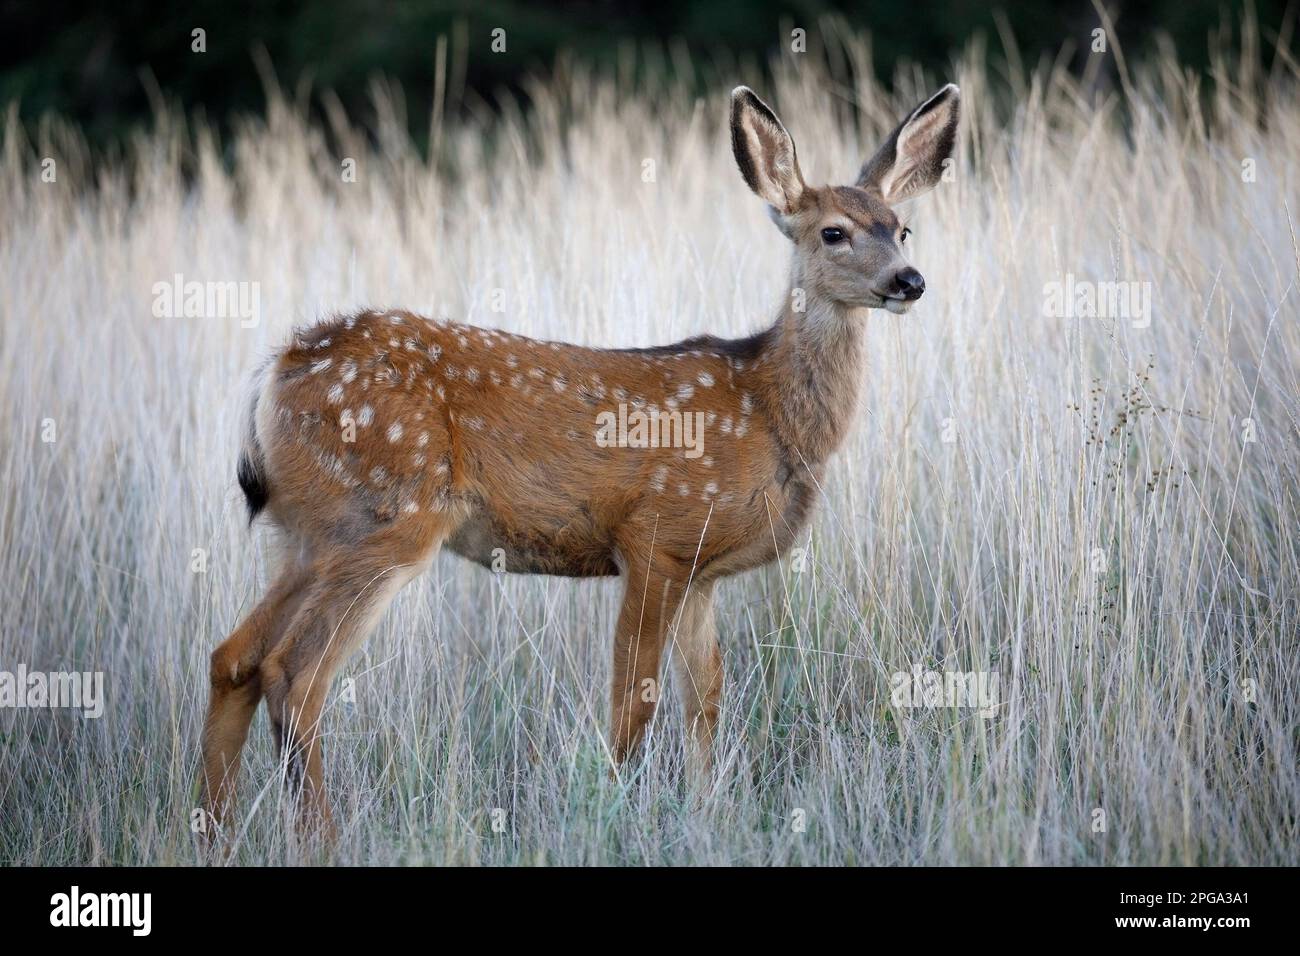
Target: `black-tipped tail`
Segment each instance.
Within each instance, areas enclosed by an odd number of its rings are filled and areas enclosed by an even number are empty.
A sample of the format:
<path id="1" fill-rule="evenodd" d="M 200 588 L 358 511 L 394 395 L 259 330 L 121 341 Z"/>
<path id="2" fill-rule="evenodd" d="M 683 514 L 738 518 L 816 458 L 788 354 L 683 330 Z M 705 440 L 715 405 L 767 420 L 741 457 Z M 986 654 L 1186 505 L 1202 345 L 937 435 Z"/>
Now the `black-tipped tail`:
<path id="1" fill-rule="evenodd" d="M 237 479 L 246 499 L 249 512 L 249 520 L 250 524 L 264 508 L 269 498 L 269 489 L 265 474 L 259 462 L 254 461 L 246 452 L 239 456 L 237 467 Z"/>
<path id="2" fill-rule="evenodd" d="M 267 505 L 270 494 L 270 488 L 267 476 L 264 453 L 257 431 L 257 409 L 262 388 L 266 376 L 270 373 L 271 363 L 267 362 L 255 371 L 250 382 L 250 392 L 240 453 L 237 464 L 237 480 L 245 496 L 249 512 L 249 525 Z"/>

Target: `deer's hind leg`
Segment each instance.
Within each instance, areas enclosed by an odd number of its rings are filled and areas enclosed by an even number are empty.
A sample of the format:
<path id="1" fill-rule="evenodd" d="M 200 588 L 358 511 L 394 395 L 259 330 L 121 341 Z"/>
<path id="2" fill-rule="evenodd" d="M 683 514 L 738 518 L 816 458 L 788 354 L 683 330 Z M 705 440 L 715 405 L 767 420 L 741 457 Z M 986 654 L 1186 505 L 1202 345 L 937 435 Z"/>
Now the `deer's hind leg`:
<path id="1" fill-rule="evenodd" d="M 290 781 L 300 796 L 300 820 L 308 829 L 319 823 L 330 831 L 330 814 L 324 791 L 320 722 L 328 690 L 339 666 L 366 640 L 401 587 L 428 567 L 451 527 L 444 518 L 428 512 L 401 518 L 356 545 L 336 550 L 319 564 L 319 572 L 279 643 L 261 664 L 260 675 L 274 732 Z"/>
<path id="2" fill-rule="evenodd" d="M 242 749 L 263 690 L 259 669 L 265 655 L 275 644 L 303 600 L 311 577 L 311 566 L 292 559 L 287 561 L 265 596 L 210 657 L 210 700 L 202 738 L 203 807 L 217 823 L 222 822 L 231 809 L 240 770 Z"/>

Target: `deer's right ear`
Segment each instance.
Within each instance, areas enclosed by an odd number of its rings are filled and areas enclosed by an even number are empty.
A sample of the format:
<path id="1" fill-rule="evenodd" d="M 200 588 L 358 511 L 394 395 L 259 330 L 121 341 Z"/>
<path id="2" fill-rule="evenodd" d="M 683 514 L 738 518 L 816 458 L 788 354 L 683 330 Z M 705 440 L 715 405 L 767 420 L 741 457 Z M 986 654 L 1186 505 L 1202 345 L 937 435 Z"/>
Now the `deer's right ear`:
<path id="1" fill-rule="evenodd" d="M 796 211 L 806 187 L 799 168 L 794 144 L 789 134 L 771 109 L 747 87 L 741 86 L 732 92 L 731 129 L 733 152 L 741 173 L 752 190 L 780 215 L 788 215 Z"/>

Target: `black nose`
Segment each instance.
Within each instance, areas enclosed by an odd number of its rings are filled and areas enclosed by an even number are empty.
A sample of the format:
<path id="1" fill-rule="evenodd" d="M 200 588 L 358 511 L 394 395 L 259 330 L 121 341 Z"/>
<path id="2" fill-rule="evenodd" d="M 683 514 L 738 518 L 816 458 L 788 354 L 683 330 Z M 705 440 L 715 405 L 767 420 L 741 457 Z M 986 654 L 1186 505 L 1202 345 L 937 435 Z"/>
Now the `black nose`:
<path id="1" fill-rule="evenodd" d="M 925 290 L 925 284 L 923 276 L 914 268 L 908 267 L 898 272 L 894 278 L 893 285 L 895 291 L 907 300 L 912 301 L 920 298 Z"/>

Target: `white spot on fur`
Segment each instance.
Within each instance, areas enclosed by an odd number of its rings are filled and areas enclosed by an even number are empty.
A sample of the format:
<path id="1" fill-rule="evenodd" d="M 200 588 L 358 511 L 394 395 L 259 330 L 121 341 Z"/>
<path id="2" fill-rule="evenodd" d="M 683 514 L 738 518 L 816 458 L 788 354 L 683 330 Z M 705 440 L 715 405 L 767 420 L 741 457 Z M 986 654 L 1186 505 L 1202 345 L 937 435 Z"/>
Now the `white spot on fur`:
<path id="1" fill-rule="evenodd" d="M 354 360 L 346 360 L 340 367 L 342 384 L 349 384 L 356 378 L 357 372 L 357 366 Z"/>
<path id="2" fill-rule="evenodd" d="M 344 391 L 342 385 L 336 383 L 329 388 L 327 392 L 327 400 L 329 404 L 336 405 L 342 402 Z"/>
<path id="3" fill-rule="evenodd" d="M 332 362 L 332 358 L 327 357 L 314 362 L 310 367 L 310 374 L 317 374 L 329 368 Z"/>
<path id="4" fill-rule="evenodd" d="M 372 423 L 374 416 L 374 409 L 368 404 L 362 406 L 358 415 L 357 424 L 361 427 L 367 427 Z"/>
<path id="5" fill-rule="evenodd" d="M 315 450 L 314 456 L 318 464 L 334 479 L 348 488 L 355 488 L 358 484 L 357 480 L 347 473 L 342 461 L 335 454 Z"/>
<path id="6" fill-rule="evenodd" d="M 393 422 L 388 428 L 386 433 L 389 443 L 396 443 L 402 437 L 403 431 L 403 427 L 400 422 Z"/>

